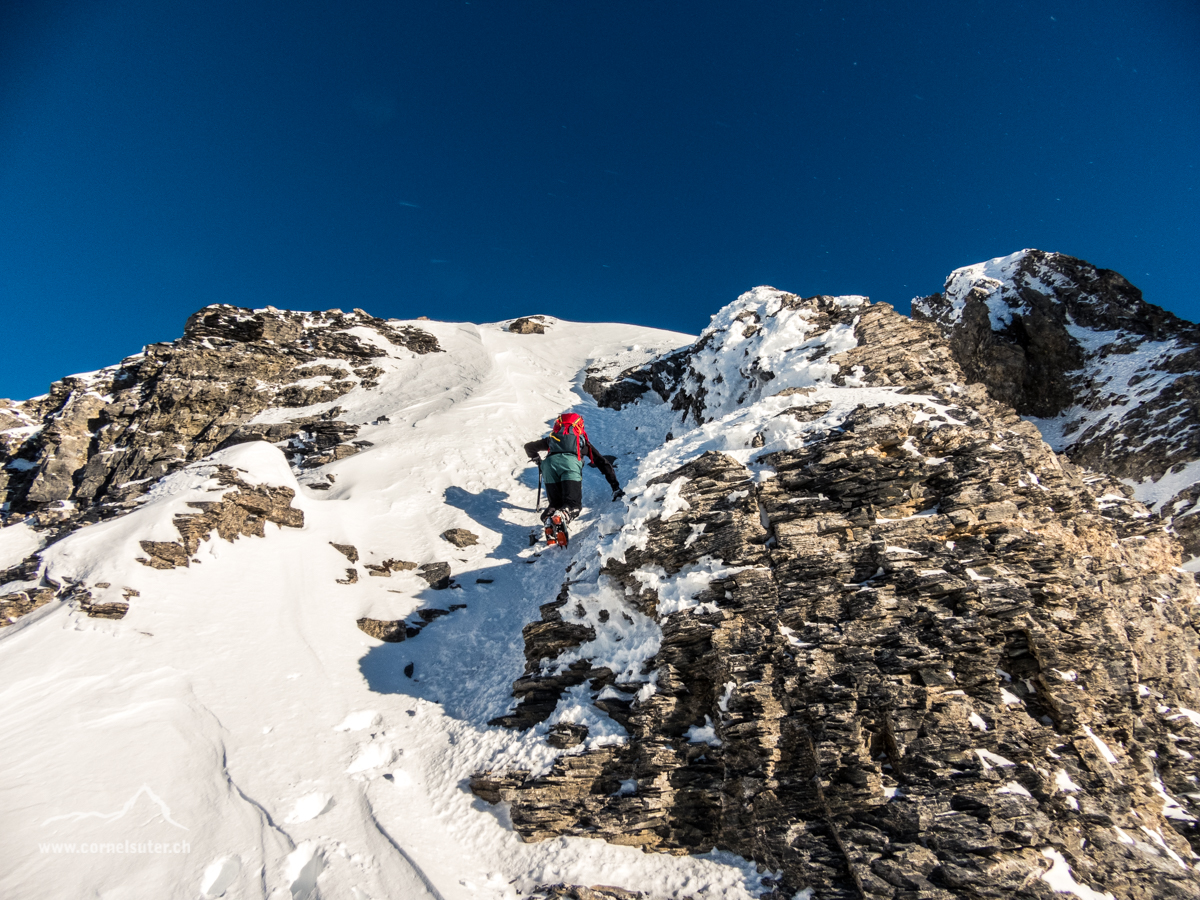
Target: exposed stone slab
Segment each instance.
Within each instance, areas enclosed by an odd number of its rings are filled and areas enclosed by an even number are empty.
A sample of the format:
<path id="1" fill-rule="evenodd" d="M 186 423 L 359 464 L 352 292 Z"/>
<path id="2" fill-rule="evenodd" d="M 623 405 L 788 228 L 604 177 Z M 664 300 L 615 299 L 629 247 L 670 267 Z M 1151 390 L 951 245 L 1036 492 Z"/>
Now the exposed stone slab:
<path id="1" fill-rule="evenodd" d="M 460 528 L 455 528 L 445 531 L 440 535 L 443 539 L 460 548 L 475 546 L 479 540 L 478 536 L 466 529 Z"/>

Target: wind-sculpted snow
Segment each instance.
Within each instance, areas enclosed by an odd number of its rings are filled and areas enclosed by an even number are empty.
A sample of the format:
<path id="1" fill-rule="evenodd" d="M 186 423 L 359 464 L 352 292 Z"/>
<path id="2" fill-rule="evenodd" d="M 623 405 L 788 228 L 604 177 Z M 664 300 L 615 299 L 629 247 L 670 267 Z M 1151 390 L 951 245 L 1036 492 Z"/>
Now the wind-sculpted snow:
<path id="1" fill-rule="evenodd" d="M 920 390 L 943 378 L 952 366 L 948 351 L 929 329 L 911 328 L 897 332 L 888 316 L 893 311 L 887 304 L 871 304 L 861 296 L 803 298 L 768 287 L 757 287 L 720 311 L 695 344 L 645 364 L 618 371 L 609 364 L 591 367 L 584 387 L 602 407 L 618 408 L 652 391 L 683 415 L 679 428 L 735 417 L 765 398 L 806 395 L 820 388 L 886 385 Z M 871 356 L 870 378 L 857 356 Z"/>
<path id="2" fill-rule="evenodd" d="M 680 388 L 704 405 L 702 414 L 696 406 L 697 419 L 713 420 L 757 401 L 767 392 L 774 394 L 789 388 L 806 388 L 829 383 L 840 367 L 829 356 L 855 347 L 854 320 L 845 314 L 830 322 L 830 314 L 858 309 L 866 299 L 861 297 L 831 298 L 825 310 L 813 303 L 797 303 L 797 296 L 761 286 L 745 294 L 715 315 L 690 355 L 687 373 Z"/>
<path id="3" fill-rule="evenodd" d="M 1036 423 L 1050 445 L 1076 462 L 1117 477 L 1177 531 L 1192 560 L 1190 567 L 1200 567 L 1200 468 L 1200 328 L 1144 301 L 1139 290 L 1118 274 L 1061 254 L 1029 250 L 957 270 L 949 277 L 943 293 L 914 301 L 914 315 L 934 320 L 947 335 L 956 358 L 970 380 L 984 383 L 993 397 L 1009 404 Z"/>

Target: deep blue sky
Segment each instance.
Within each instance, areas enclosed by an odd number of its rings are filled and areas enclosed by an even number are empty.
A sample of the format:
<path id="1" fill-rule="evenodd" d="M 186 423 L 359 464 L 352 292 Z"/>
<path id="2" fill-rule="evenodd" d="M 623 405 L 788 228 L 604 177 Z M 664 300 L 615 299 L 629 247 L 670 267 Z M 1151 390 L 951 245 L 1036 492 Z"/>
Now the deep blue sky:
<path id="1" fill-rule="evenodd" d="M 618 320 L 696 332 L 720 306 L 757 283 L 805 293 L 864 293 L 907 310 L 909 297 L 936 291 L 953 268 L 1030 246 L 1069 253 L 1124 273 L 1150 300 L 1193 320 L 1200 318 L 1195 272 L 1200 242 L 1200 5 L 1191 0 L 872 2 L 517 2 L 510 0 L 376 2 L 91 0 L 10 0 L 0 10 L 0 307 L 3 311 L 0 398 L 42 394 L 52 379 L 114 362 L 149 342 L 175 338 L 189 313 L 212 302 L 301 309 L 362 307 L 377 315 L 490 321 L 539 311 L 582 320 Z"/>

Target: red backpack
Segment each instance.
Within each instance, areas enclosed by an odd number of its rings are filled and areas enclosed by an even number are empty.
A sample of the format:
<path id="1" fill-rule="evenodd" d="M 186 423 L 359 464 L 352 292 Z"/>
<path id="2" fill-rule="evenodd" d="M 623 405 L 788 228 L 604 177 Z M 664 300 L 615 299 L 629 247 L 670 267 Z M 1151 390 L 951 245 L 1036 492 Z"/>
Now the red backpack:
<path id="1" fill-rule="evenodd" d="M 550 448 L 549 453 L 573 453 L 581 462 L 584 455 L 584 450 L 588 445 L 588 440 L 582 416 L 572 413 L 564 413 L 556 418 L 549 440 Z"/>

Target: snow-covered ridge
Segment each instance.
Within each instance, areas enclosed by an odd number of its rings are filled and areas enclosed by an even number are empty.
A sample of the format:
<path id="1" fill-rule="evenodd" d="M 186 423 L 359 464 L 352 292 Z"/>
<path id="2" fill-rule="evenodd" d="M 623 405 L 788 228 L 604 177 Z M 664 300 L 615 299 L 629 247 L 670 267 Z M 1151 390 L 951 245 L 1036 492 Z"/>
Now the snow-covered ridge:
<path id="1" fill-rule="evenodd" d="M 651 391 L 683 414 L 683 422 L 703 423 L 731 415 L 769 397 L 807 392 L 822 387 L 867 385 L 862 367 L 847 361 L 859 345 L 857 330 L 862 314 L 873 309 L 872 317 L 892 308 L 885 305 L 873 308 L 866 297 L 856 296 L 803 298 L 765 285 L 745 293 L 716 314 L 695 344 L 648 363 L 619 370 L 609 364 L 591 367 L 584 386 L 602 406 L 619 408 Z M 891 384 L 886 377 L 872 380 L 877 384 Z"/>
<path id="2" fill-rule="evenodd" d="M 796 848 L 820 843 L 771 820 L 772 808 L 809 821 L 822 809 L 786 768 L 815 754 L 832 806 L 852 795 L 887 817 L 884 805 L 910 803 L 911 780 L 902 788 L 886 775 L 897 752 L 882 741 L 869 747 L 877 762 L 846 761 L 862 752 L 875 699 L 846 700 L 858 685 L 891 683 L 898 695 L 921 697 L 920 722 L 900 726 L 927 751 L 933 722 L 944 715 L 947 779 L 918 801 L 924 810 L 978 777 L 979 803 L 1022 824 L 1051 811 L 1042 771 L 1051 763 L 1095 803 L 1114 777 L 1136 782 L 1139 816 L 1156 843 L 1138 843 L 1139 858 L 1171 866 L 1172 877 L 1190 878 L 1181 838 L 1157 814 L 1182 809 L 1189 779 L 1177 769 L 1165 801 L 1105 728 L 1100 690 L 1122 706 L 1175 686 L 1171 677 L 1132 695 L 1127 682 L 1101 685 L 1110 660 L 1044 635 L 1089 628 L 1107 590 L 1108 555 L 1154 546 L 1136 561 L 1155 608 L 1173 616 L 1194 598 L 1194 583 L 1177 573 L 1162 593 L 1148 559 L 1171 557 L 1170 542 L 1143 509 L 1097 475 L 1095 489 L 1048 450 L 1030 423 L 969 387 L 930 328 L 898 316 L 884 304 L 801 298 L 763 287 L 745 294 L 715 317 L 696 344 L 624 369 L 594 363 L 590 388 L 600 403 L 645 432 L 669 435 L 645 456 L 626 485 L 628 505 L 598 517 L 595 528 L 577 536 L 568 583 L 527 634 L 527 665 L 510 719 L 547 732 L 570 748 L 558 759 L 543 757 L 536 766 L 498 756 L 471 783 L 488 802 L 508 801 L 514 826 L 528 839 L 606 833 L 612 841 L 704 841 L 714 818 L 740 822 L 742 840 L 762 821 L 760 847 L 771 840 L 772 826 L 790 841 L 772 845 L 788 864 L 789 892 L 817 877 Z M 1054 886 L 1115 886 L 1129 876 L 1102 847 L 1083 852 L 1053 871 Z M 725 802 L 732 785 L 754 797 L 759 773 L 747 743 L 772 759 L 772 797 L 762 820 Z M 918 633 L 938 621 L 971 646 L 953 664 Z M 1081 652 L 1049 684 L 1036 672 L 1048 654 Z M 1081 534 L 1105 534 L 1085 550 L 1056 506 L 1069 508 Z M 798 731 L 828 742 L 815 751 L 786 741 Z M 1066 584 L 1076 577 L 1091 600 L 1064 601 Z M 1011 620 L 1040 635 L 1012 642 Z M 1096 717 L 1081 730 L 1061 713 Z M 947 824 L 967 805 L 938 807 Z M 695 799 L 705 788 L 721 793 L 714 805 Z M 888 759 L 878 786 L 866 770 Z M 917 664 L 921 673 L 896 680 L 896 670 Z M 1081 809 L 1080 799 L 1050 800 L 1069 810 Z M 1021 879 L 1032 882 L 1049 866 L 1033 867 Z M 773 731 L 777 717 L 791 716 L 789 728 Z M 798 660 L 794 678 L 780 647 Z M 1060 852 L 1036 839 L 1047 860 Z"/>
<path id="3" fill-rule="evenodd" d="M 145 867 L 134 857 L 39 854 L 31 844 L 4 890 L 14 896 L 50 876 L 70 890 L 86 890 L 97 876 L 146 894 L 175 883 L 209 896 L 259 883 L 300 896 L 316 887 L 385 897 L 402 887 L 411 896 L 468 897 L 482 887 L 503 898 L 549 878 L 587 884 L 618 882 L 665 897 L 706 886 L 720 897 L 749 897 L 764 891 L 763 871 L 728 854 L 682 859 L 581 840 L 524 845 L 460 789 L 464 777 L 489 766 L 545 771 L 562 752 L 545 742 L 551 728 L 587 726 L 585 749 L 618 745 L 627 738 L 593 691 L 572 688 L 542 724 L 521 735 L 485 725 L 510 706 L 509 686 L 521 671 L 521 629 L 559 589 L 568 559 L 542 556 L 524 540 L 536 485 L 519 449 L 564 408 L 583 409 L 593 442 L 619 457 L 621 480 L 651 515 L 686 515 L 678 490 L 657 494 L 650 482 L 660 473 L 715 448 L 743 459 L 811 440 L 859 405 L 901 402 L 894 387 L 838 387 L 834 355 L 851 347 L 860 298 L 803 305 L 783 292 L 757 290 L 717 316 L 698 364 L 712 378 L 712 403 L 698 429 L 653 399 L 621 412 L 596 408 L 570 389 L 578 371 L 611 358 L 636 367 L 693 339 L 634 327 L 550 322 L 545 334 L 515 335 L 503 327 L 410 322 L 445 352 L 419 354 L 361 333 L 364 319 L 217 308 L 201 311 L 186 340 L 204 363 L 192 391 L 215 371 L 225 392 L 221 359 L 275 360 L 266 342 L 285 350 L 304 342 L 299 374 L 315 388 L 344 381 L 337 396 L 304 406 L 265 406 L 250 421 L 265 429 L 309 420 L 294 438 L 286 430 L 188 462 L 186 446 L 164 478 L 148 477 L 120 517 L 82 527 L 43 550 L 38 576 L 80 586 L 96 604 L 126 599 L 129 611 L 118 622 L 93 618 L 65 591 L 0 636 L 0 684 L 35 678 L 42 691 L 10 696 L 6 710 L 65 724 L 5 729 L 19 793 L 5 831 L 44 827 L 49 841 L 101 841 L 115 834 L 108 818 L 69 818 L 76 809 L 105 815 L 145 801 L 144 782 L 186 829 L 189 851 Z M 606 662 L 643 701 L 653 697 L 655 679 L 641 671 L 659 647 L 661 627 L 632 607 L 627 620 L 614 612 L 625 603 L 591 564 L 626 539 L 638 542 L 636 518 L 602 505 L 578 523 L 571 597 L 598 626 L 594 643 L 577 651 Z M 203 541 L 189 567 L 160 570 L 138 563 L 143 541 L 171 542 L 175 517 L 217 497 L 209 476 L 217 463 L 238 468 L 244 481 L 294 490 L 303 528 L 266 528 L 263 538 Z M 642 573 L 678 616 L 699 608 L 694 592 L 729 568 L 716 563 L 677 574 Z M 334 407 L 364 445 L 341 457 L 296 455 L 293 442 L 319 438 Z M 461 605 L 406 643 L 380 644 L 354 626 L 358 618 L 421 623 L 420 611 Z M 408 571 L 373 578 L 364 567 L 390 559 L 449 562 L 457 589 L 438 594 Z M 39 543 L 33 517 L 0 531 L 1 568 L 20 563 Z M 139 369 L 121 365 L 86 380 L 100 404 L 121 404 Z M 127 431 L 171 444 L 185 440 L 170 417 L 133 419 Z M 59 424 L 82 397 L 72 383 L 44 409 Z M 119 837 L 158 839 L 168 820 L 151 814 Z M 478 546 L 455 550 L 438 535 L 463 526 L 480 537 Z M 331 545 L 355 547 L 357 580 L 347 584 L 347 557 Z M 120 683 L 134 706 L 118 727 L 102 724 L 124 708 Z M 152 347 L 138 360 L 167 360 L 172 347 Z M 89 772 L 85 782 L 49 772 Z M 757 402 L 736 402 L 749 389 Z"/>
<path id="4" fill-rule="evenodd" d="M 689 361 L 689 372 L 682 388 L 692 394 L 704 393 L 704 418 L 717 418 L 758 400 L 767 393 L 831 383 L 841 368 L 830 358 L 857 345 L 854 333 L 855 319 L 847 315 L 832 321 L 817 304 L 802 302 L 798 296 L 763 286 L 749 291 L 717 313 L 703 333 Z M 867 303 L 865 296 L 829 297 L 828 304 L 840 311 L 853 311 Z"/>
<path id="5" fill-rule="evenodd" d="M 1033 251 L 1026 249 L 1013 254 L 957 269 L 947 279 L 943 293 L 950 306 L 938 319 L 949 324 L 960 322 L 968 296 L 975 290 L 987 307 L 992 327 L 998 331 L 1010 325 L 1014 315 L 1028 314 L 1029 310 L 1022 299 L 1018 288 L 1029 288 L 1046 294 L 1056 287 L 1066 287 L 1069 282 L 1061 274 L 1047 270 L 1031 271 L 1024 265 Z"/>

